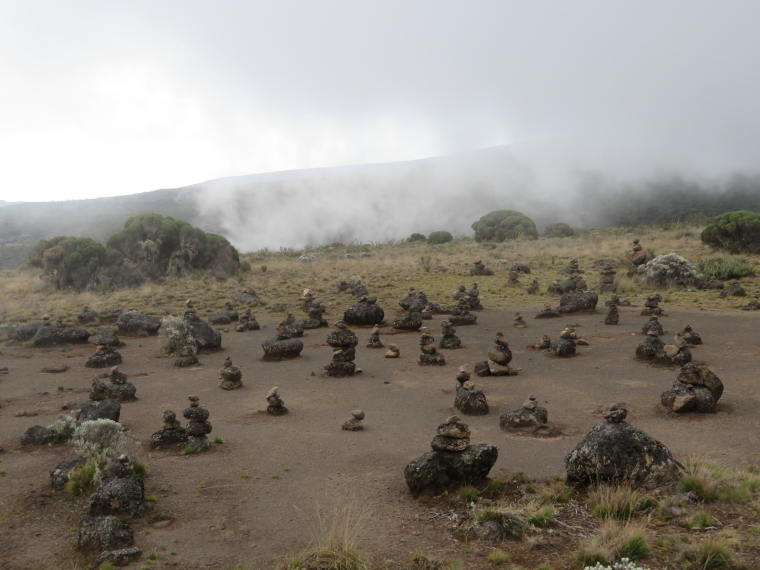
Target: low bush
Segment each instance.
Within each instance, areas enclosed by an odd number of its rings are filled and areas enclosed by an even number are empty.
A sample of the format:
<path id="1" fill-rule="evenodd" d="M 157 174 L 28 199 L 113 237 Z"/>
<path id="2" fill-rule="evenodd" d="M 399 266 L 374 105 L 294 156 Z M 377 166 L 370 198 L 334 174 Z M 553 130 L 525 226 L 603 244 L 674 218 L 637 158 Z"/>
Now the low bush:
<path id="1" fill-rule="evenodd" d="M 559 222 L 551 223 L 547 225 L 542 234 L 543 236 L 548 238 L 571 237 L 576 235 L 576 231 L 572 227 L 565 223 Z"/>
<path id="2" fill-rule="evenodd" d="M 671 286 L 684 287 L 692 287 L 702 278 L 695 265 L 681 256 L 674 253 L 668 254 L 659 256 L 646 263 L 643 267 L 643 276 L 642 281 L 646 285 L 662 288 L 666 288 Z"/>
<path id="3" fill-rule="evenodd" d="M 450 232 L 446 231 L 435 231 L 428 236 L 427 240 L 429 244 L 439 244 L 448 243 L 453 241 L 453 236 Z"/>
<path id="4" fill-rule="evenodd" d="M 698 260 L 697 265 L 699 271 L 707 277 L 723 281 L 745 277 L 754 276 L 755 272 L 753 267 L 746 258 L 728 254 L 717 254 L 711 256 L 705 257 Z"/>
<path id="5" fill-rule="evenodd" d="M 735 211 L 722 214 L 714 218 L 711 224 L 702 231 L 701 240 L 706 244 L 718 248 L 725 249 L 733 253 L 760 253 L 760 213 L 748 211 Z"/>

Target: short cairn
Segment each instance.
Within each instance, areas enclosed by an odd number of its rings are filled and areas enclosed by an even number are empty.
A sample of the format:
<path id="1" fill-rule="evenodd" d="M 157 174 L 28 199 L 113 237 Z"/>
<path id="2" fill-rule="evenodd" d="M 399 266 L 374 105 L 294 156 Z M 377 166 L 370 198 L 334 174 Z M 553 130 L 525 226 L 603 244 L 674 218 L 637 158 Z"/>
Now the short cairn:
<path id="1" fill-rule="evenodd" d="M 121 354 L 108 345 L 98 345 L 96 353 L 90 357 L 88 359 L 85 363 L 85 367 L 92 368 L 105 368 L 123 363 L 123 360 Z"/>
<path id="2" fill-rule="evenodd" d="M 519 369 L 510 368 L 509 364 L 512 359 L 512 354 L 507 340 L 502 332 L 497 332 L 494 340 L 494 344 L 488 349 L 488 360 L 475 364 L 475 373 L 479 376 L 493 376 L 518 375 Z"/>
<path id="3" fill-rule="evenodd" d="M 350 411 L 351 417 L 342 424 L 342 429 L 349 431 L 356 431 L 363 430 L 362 420 L 365 418 L 365 414 L 362 409 L 358 409 L 351 412 Z"/>
<path id="4" fill-rule="evenodd" d="M 400 356 L 400 350 L 397 344 L 391 343 L 388 347 L 389 350 L 385 353 L 385 358 L 399 358 Z"/>
<path id="5" fill-rule="evenodd" d="M 513 327 L 516 328 L 526 328 L 527 324 L 524 320 L 523 316 L 518 312 L 519 313 L 516 313 L 515 319 L 513 323 Z"/>
<path id="6" fill-rule="evenodd" d="M 653 334 L 657 336 L 662 336 L 665 334 L 662 325 L 659 321 L 657 316 L 651 316 L 648 321 L 642 328 L 642 334 L 644 335 Z"/>
<path id="7" fill-rule="evenodd" d="M 333 354 L 332 361 L 324 367 L 327 372 L 327 375 L 335 377 L 343 377 L 350 376 L 362 371 L 357 369 L 353 361 L 355 360 L 355 347 L 358 343 L 358 339 L 354 333 L 350 331 L 344 321 L 337 321 L 335 324 L 337 330 L 331 331 L 327 336 L 327 342 L 333 349 Z"/>
<path id="8" fill-rule="evenodd" d="M 465 366 L 461 366 L 456 377 L 457 381 L 455 400 L 454 405 L 457 410 L 466 415 L 485 415 L 489 413 L 489 409 L 486 397 L 481 388 L 475 386 L 470 379 L 471 377 Z"/>
<path id="9" fill-rule="evenodd" d="M 445 359 L 443 354 L 437 352 L 436 348 L 434 345 L 435 339 L 429 332 L 426 327 L 423 327 L 419 343 L 421 352 L 419 356 L 419 365 L 445 365 Z"/>
<path id="10" fill-rule="evenodd" d="M 190 406 L 183 411 L 183 416 L 188 420 L 188 424 L 185 429 L 188 436 L 188 443 L 185 449 L 190 453 L 204 452 L 210 448 L 210 443 L 207 436 L 212 430 L 212 424 L 207 421 L 209 416 L 208 410 L 199 406 L 199 398 L 196 394 L 188 397 L 190 401 Z"/>
<path id="11" fill-rule="evenodd" d="M 664 314 L 662 308 L 658 306 L 662 300 L 662 296 L 658 293 L 648 296 L 645 303 L 645 308 L 639 313 L 643 316 L 661 316 Z"/>
<path id="12" fill-rule="evenodd" d="M 610 305 L 604 320 L 604 325 L 617 325 L 619 322 L 619 313 L 617 305 Z"/>
<path id="13" fill-rule="evenodd" d="M 92 388 L 89 396 L 91 400 L 100 401 L 100 400 L 111 399 L 118 401 L 128 401 L 136 399 L 136 389 L 135 385 L 127 380 L 127 376 L 119 371 L 119 367 L 115 366 L 110 371 L 107 376 L 110 380 L 110 384 L 107 384 L 98 378 L 94 379 L 92 383 Z"/>
<path id="14" fill-rule="evenodd" d="M 616 272 L 610 264 L 604 266 L 600 273 L 601 275 L 600 279 L 600 283 L 598 291 L 602 293 L 608 292 L 613 293 L 617 290 L 617 286 L 614 282 Z"/>
<path id="15" fill-rule="evenodd" d="M 548 423 L 548 411 L 543 407 L 538 405 L 538 401 L 533 394 L 530 394 L 527 400 L 523 402 L 521 408 L 517 410 L 500 415 L 500 426 L 502 430 L 507 431 L 511 429 L 540 426 Z"/>
<path id="16" fill-rule="evenodd" d="M 456 330 L 447 319 L 441 323 L 442 331 L 442 337 L 438 346 L 442 349 L 455 349 L 462 348 L 461 339 L 455 334 Z"/>
<path id="17" fill-rule="evenodd" d="M 223 367 L 219 369 L 221 382 L 219 387 L 225 390 L 233 390 L 241 388 L 243 386 L 242 381 L 242 373 L 239 367 L 233 365 L 230 357 L 227 357 L 224 362 Z"/>
<path id="18" fill-rule="evenodd" d="M 162 428 L 158 431 L 152 434 L 151 439 L 151 449 L 162 448 L 173 445 L 186 443 L 188 438 L 185 428 L 181 427 L 180 422 L 176 418 L 176 414 L 170 410 L 163 411 L 163 421 Z"/>
<path id="19" fill-rule="evenodd" d="M 277 416 L 288 415 L 289 411 L 284 405 L 284 401 L 280 397 L 278 391 L 278 387 L 273 387 L 268 393 L 266 397 L 267 405 L 266 412 L 268 415 Z"/>
<path id="20" fill-rule="evenodd" d="M 175 358 L 174 365 L 178 367 L 188 367 L 198 363 L 197 352 L 197 347 L 193 344 L 186 344 Z"/>
<path id="21" fill-rule="evenodd" d="M 370 332 L 370 336 L 367 344 L 367 348 L 385 348 L 380 338 L 380 330 L 378 325 L 374 325 L 372 330 Z"/>
<path id="22" fill-rule="evenodd" d="M 238 323 L 234 329 L 238 332 L 244 332 L 252 330 L 260 330 L 260 325 L 257 321 L 255 316 L 252 312 L 249 306 L 239 317 Z"/>

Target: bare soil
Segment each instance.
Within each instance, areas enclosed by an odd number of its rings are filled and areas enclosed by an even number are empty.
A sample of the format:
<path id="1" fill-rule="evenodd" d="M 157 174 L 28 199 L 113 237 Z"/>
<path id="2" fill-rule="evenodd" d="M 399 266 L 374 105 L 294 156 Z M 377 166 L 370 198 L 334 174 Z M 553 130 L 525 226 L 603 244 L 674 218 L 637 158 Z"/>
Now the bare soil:
<path id="1" fill-rule="evenodd" d="M 740 466 L 756 463 L 760 436 L 760 413 L 757 384 L 760 341 L 757 313 L 672 310 L 662 320 L 668 340 L 688 322 L 706 343 L 693 349 L 695 361 L 706 364 L 725 382 L 725 392 L 715 415 L 671 415 L 659 404 L 660 394 L 673 383 L 677 371 L 649 366 L 632 358 L 641 337 L 640 307 L 621 307 L 619 326 L 604 326 L 602 311 L 545 321 L 531 319 L 538 307 L 516 307 L 508 312 L 487 310 L 479 314 L 478 325 L 457 329 L 465 348 L 445 351 L 445 367 L 419 367 L 418 333 L 389 334 L 386 327 L 380 339 L 400 345 L 401 359 L 384 359 L 384 350 L 364 348 L 370 329 L 358 329 L 357 364 L 364 372 L 352 378 L 325 378 L 320 375 L 331 357 L 324 328 L 306 332 L 302 358 L 277 363 L 261 361 L 261 341 L 274 335 L 275 319 L 258 331 L 225 334 L 221 353 L 201 355 L 201 366 L 182 370 L 160 355 L 156 338 L 124 338 L 122 370 L 137 387 L 138 401 L 122 403 L 121 421 L 135 439 L 138 458 L 147 464 L 146 495 L 156 495 L 145 517 L 131 521 L 139 548 L 161 555 L 155 567 L 202 568 L 269 567 L 316 539 L 317 509 L 353 503 L 369 512 L 358 544 L 378 566 L 397 568 L 407 564 L 415 551 L 464 559 L 466 567 L 486 567 L 485 546 L 474 544 L 469 549 L 436 518 L 436 499 L 412 500 L 403 481 L 403 468 L 413 458 L 427 451 L 437 425 L 453 412 L 456 368 L 483 360 L 497 330 L 505 332 L 514 354 L 512 365 L 522 369 L 518 376 L 473 378 L 484 390 L 492 410 L 488 416 L 464 418 L 472 430 L 472 443 L 488 442 L 499 446 L 499 458 L 490 476 L 506 481 L 521 471 L 533 479 L 564 474 L 564 457 L 601 417 L 601 408 L 615 401 L 629 408 L 628 421 L 665 443 L 677 458 L 702 454 Z M 19 448 L 19 437 L 31 426 L 51 424 L 64 406 L 85 400 L 96 372 L 83 366 L 93 346 L 32 349 L 19 345 L 4 347 L 0 362 L 11 370 L 0 378 L 0 469 L 6 472 L 0 479 L 0 569 L 83 568 L 85 560 L 76 553 L 76 524 L 87 502 L 50 488 L 48 470 L 73 453 L 67 445 Z M 198 394 L 211 415 L 212 435 L 225 439 L 206 454 L 183 456 L 176 450 L 150 451 L 146 445 L 152 433 L 160 428 L 162 411 L 172 409 L 180 416 L 190 394 Z M 553 430 L 548 438 L 504 433 L 499 428 L 499 414 L 517 409 L 530 392 L 548 409 Z M 554 340 L 565 325 L 574 325 L 579 336 L 591 342 L 573 359 L 557 359 L 525 348 L 547 334 Z M 218 369 L 227 355 L 243 370 L 243 389 L 229 392 L 219 389 Z M 533 567 L 544 561 L 554 568 L 571 567 L 561 540 L 524 563 Z M 265 394 L 276 385 L 291 413 L 280 418 L 265 415 Z M 339 427 L 355 407 L 366 412 L 363 432 L 345 432 Z M 514 310 L 524 313 L 529 328 L 512 328 Z M 439 340 L 442 315 L 424 323 Z M 43 367 L 70 366 L 62 373 L 42 373 Z"/>

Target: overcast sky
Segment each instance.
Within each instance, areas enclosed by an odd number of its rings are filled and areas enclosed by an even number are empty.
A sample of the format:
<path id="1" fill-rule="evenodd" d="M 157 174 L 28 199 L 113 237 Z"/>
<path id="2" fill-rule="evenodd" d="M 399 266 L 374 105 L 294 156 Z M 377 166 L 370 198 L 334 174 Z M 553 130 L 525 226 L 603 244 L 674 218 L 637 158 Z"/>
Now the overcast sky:
<path id="1" fill-rule="evenodd" d="M 738 170 L 758 172 L 760 153 L 760 2 L 644 1 L 477 1 L 287 2 L 160 0 L 39 2 L 28 0 L 0 3 L 0 159 L 2 170 L 1 200 L 55 200 L 125 194 L 190 184 L 217 177 L 287 169 L 415 159 L 508 143 L 540 155 L 535 163 L 548 170 L 603 168 L 622 176 L 661 170 L 690 170 L 699 175 L 719 175 Z"/>

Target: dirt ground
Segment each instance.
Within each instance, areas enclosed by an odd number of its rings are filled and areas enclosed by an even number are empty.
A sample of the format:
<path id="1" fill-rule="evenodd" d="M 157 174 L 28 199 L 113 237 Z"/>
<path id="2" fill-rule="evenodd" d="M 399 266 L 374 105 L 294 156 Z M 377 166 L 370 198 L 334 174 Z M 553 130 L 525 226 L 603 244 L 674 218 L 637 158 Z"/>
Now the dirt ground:
<path id="1" fill-rule="evenodd" d="M 384 351 L 364 348 L 370 329 L 358 329 L 357 363 L 364 373 L 349 379 L 322 378 L 323 366 L 330 361 L 331 350 L 325 343 L 327 329 L 306 331 L 302 358 L 278 363 L 262 362 L 261 342 L 275 334 L 274 318 L 259 331 L 224 334 L 223 351 L 201 356 L 201 366 L 180 370 L 159 353 L 157 338 L 124 338 L 122 370 L 137 387 L 138 400 L 122 404 L 121 421 L 135 440 L 138 458 L 147 464 L 146 495 L 156 495 L 145 517 L 132 521 L 138 547 L 160 555 L 155 567 L 232 569 L 272 567 L 287 554 L 307 546 L 316 537 L 317 509 L 353 505 L 367 512 L 358 544 L 379 567 L 398 568 L 408 563 L 414 551 L 464 559 L 466 568 L 487 565 L 478 546 L 463 556 L 464 545 L 431 518 L 431 504 L 411 499 L 402 476 L 406 463 L 428 450 L 437 425 L 453 412 L 456 368 L 483 360 L 496 331 L 504 330 L 514 354 L 512 364 L 522 369 L 518 377 L 472 377 L 484 390 L 492 410 L 488 416 L 464 418 L 472 430 L 472 442 L 497 444 L 500 456 L 490 476 L 505 480 L 520 471 L 535 479 L 564 473 L 564 457 L 600 418 L 601 408 L 613 402 L 626 403 L 629 421 L 666 444 L 678 459 L 701 453 L 740 466 L 756 461 L 760 437 L 760 409 L 757 386 L 760 340 L 757 313 L 671 310 L 662 320 L 668 339 L 688 322 L 706 343 L 693 349 L 695 361 L 706 364 L 724 381 L 725 391 L 716 415 L 673 415 L 659 405 L 660 394 L 674 382 L 676 371 L 649 366 L 632 359 L 645 320 L 638 307 L 621 308 L 619 326 L 604 326 L 604 312 L 533 321 L 539 306 L 480 312 L 477 326 L 457 328 L 466 348 L 445 351 L 445 367 L 419 367 L 418 333 L 382 334 L 382 342 L 400 344 L 401 359 L 384 359 Z M 58 462 L 72 455 L 68 445 L 19 448 L 19 438 L 30 425 L 50 425 L 67 402 L 83 402 L 96 371 L 83 367 L 92 345 L 38 350 L 19 345 L 4 347 L 0 363 L 11 371 L 0 379 L 0 471 L 0 569 L 65 569 L 85 566 L 76 552 L 76 525 L 86 502 L 50 488 L 48 471 Z M 180 416 L 190 394 L 198 394 L 213 426 L 212 436 L 225 439 L 208 453 L 183 457 L 176 451 L 148 451 L 150 434 L 160 428 L 162 411 L 172 409 Z M 517 409 L 530 392 L 549 410 L 549 421 L 565 435 L 550 439 L 508 435 L 499 429 L 499 414 Z M 575 325 L 579 335 L 591 342 L 573 359 L 556 359 L 524 348 L 546 334 L 555 339 L 565 325 Z M 243 370 L 243 389 L 229 392 L 219 389 L 218 369 L 227 355 Z M 276 385 L 291 414 L 283 417 L 267 417 L 265 394 Z M 355 407 L 366 411 L 363 432 L 346 432 L 339 428 Z M 512 323 L 516 309 L 526 315 L 528 329 L 513 329 Z M 438 341 L 443 315 L 425 323 Z M 69 364 L 65 374 L 40 373 L 44 366 Z M 550 549 L 542 555 L 555 568 L 566 567 Z"/>

